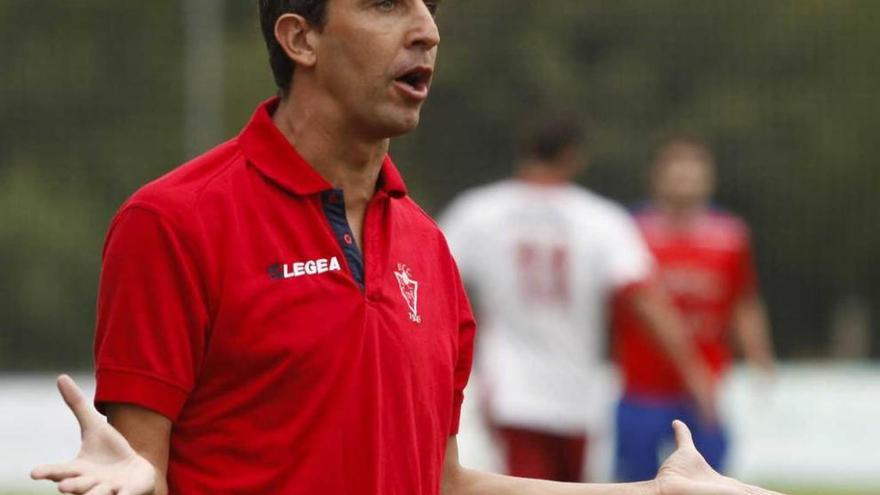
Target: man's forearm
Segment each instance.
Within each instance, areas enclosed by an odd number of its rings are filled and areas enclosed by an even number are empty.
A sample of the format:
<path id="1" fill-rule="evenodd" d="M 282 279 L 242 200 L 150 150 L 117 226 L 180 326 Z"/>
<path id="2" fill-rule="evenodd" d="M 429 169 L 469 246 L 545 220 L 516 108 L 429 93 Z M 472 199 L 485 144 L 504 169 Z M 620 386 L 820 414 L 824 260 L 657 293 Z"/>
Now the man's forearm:
<path id="1" fill-rule="evenodd" d="M 772 342 L 770 336 L 769 325 L 764 304 L 757 295 L 753 295 L 740 302 L 736 309 L 735 318 L 736 333 L 745 358 L 750 363 L 768 372 L 772 372 L 774 365 L 774 355 Z"/>
<path id="2" fill-rule="evenodd" d="M 712 375 L 708 367 L 700 356 L 695 345 L 688 337 L 685 325 L 677 310 L 658 287 L 648 285 L 629 293 L 626 303 L 632 306 L 647 328 L 652 332 L 655 339 L 681 375 L 688 390 L 695 401 L 703 420 L 711 423 L 716 421 L 716 405 Z"/>
<path id="3" fill-rule="evenodd" d="M 647 328 L 651 331 L 655 339 L 673 364 L 685 378 L 707 375 L 707 371 L 692 342 L 687 338 L 685 325 L 682 319 L 665 295 L 656 287 L 646 286 L 629 295 L 630 299 L 629 303 Z"/>
<path id="4" fill-rule="evenodd" d="M 172 427 L 171 421 L 160 414 L 136 405 L 115 403 L 107 405 L 108 421 L 125 439 L 138 455 L 142 457 L 152 466 L 155 473 L 154 490 L 151 495 L 168 495 L 169 491 L 166 476 L 168 462 L 170 439 L 170 434 Z"/>
<path id="5" fill-rule="evenodd" d="M 152 495 L 168 495 L 169 493 L 168 485 L 165 476 L 157 470 L 155 481 L 155 487 L 154 491 Z"/>
<path id="6" fill-rule="evenodd" d="M 461 466 L 458 457 L 458 446 L 456 437 L 451 437 L 447 446 L 442 482 L 441 495 L 722 495 L 782 495 L 744 484 L 734 479 L 725 477 L 712 470 L 696 449 L 690 430 L 680 420 L 672 423 L 677 448 L 660 468 L 656 478 L 650 481 L 622 484 L 584 484 L 555 482 L 511 477 L 468 469 Z"/>
<path id="7" fill-rule="evenodd" d="M 622 484 L 593 484 L 565 483 L 513 477 L 463 468 L 451 480 L 444 480 L 443 495 L 657 495 L 656 484 L 652 481 Z"/>

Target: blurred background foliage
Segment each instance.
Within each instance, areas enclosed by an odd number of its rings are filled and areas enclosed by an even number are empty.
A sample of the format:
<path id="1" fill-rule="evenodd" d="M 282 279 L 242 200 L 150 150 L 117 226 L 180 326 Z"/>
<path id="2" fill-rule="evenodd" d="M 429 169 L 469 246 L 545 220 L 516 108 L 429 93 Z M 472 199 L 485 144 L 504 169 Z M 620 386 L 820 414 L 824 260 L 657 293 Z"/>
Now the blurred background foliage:
<path id="1" fill-rule="evenodd" d="M 880 83 L 880 2 L 869 0 L 661 0 L 497 0 L 445 1 L 439 19 L 442 35 L 439 69 L 420 130 L 393 143 L 394 160 L 404 169 L 413 196 L 435 213 L 458 191 L 510 173 L 515 130 L 540 108 L 577 110 L 592 122 L 592 161 L 582 183 L 627 205 L 643 197 L 645 168 L 654 140 L 667 129 L 700 131 L 716 148 L 720 169 L 719 202 L 745 217 L 752 226 L 761 278 L 781 356 L 811 359 L 839 354 L 878 355 L 879 342 L 869 317 L 880 309 L 880 141 L 876 137 Z M 220 70 L 201 76 L 219 89 L 222 124 L 211 142 L 195 142 L 185 131 L 188 31 L 198 20 L 183 14 L 186 1 L 114 2 L 103 0 L 0 1 L 0 342 L 0 370 L 89 368 L 101 245 L 106 227 L 119 204 L 140 186 L 190 157 L 193 151 L 236 135 L 259 101 L 274 93 L 253 2 L 210 0 L 194 3 L 221 11 Z"/>

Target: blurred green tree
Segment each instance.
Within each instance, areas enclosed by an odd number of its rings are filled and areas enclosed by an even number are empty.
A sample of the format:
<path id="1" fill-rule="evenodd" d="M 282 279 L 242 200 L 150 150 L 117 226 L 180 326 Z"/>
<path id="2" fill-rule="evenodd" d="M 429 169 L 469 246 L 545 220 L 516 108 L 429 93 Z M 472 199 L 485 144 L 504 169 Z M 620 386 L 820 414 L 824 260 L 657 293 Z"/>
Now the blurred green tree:
<path id="1" fill-rule="evenodd" d="M 644 195 L 644 170 L 654 138 L 663 130 L 685 128 L 702 132 L 717 147 L 721 171 L 719 202 L 744 216 L 752 225 L 763 282 L 781 353 L 790 356 L 822 356 L 830 317 L 837 300 L 858 293 L 880 314 L 880 169 L 875 165 L 880 147 L 875 136 L 880 68 L 874 61 L 880 49 L 880 2 L 865 0 L 702 1 L 578 0 L 484 0 L 444 3 L 439 20 L 444 38 L 433 92 L 418 132 L 394 142 L 393 152 L 418 200 L 435 212 L 459 190 L 508 174 L 514 155 L 513 137 L 519 125 L 540 108 L 569 108 L 593 120 L 593 160 L 584 184 L 627 204 Z M 137 187 L 187 159 L 183 142 L 183 18 L 180 2 L 125 3 L 95 0 L 37 2 L 9 0 L 0 3 L 0 264 L 0 370 L 88 367 L 102 239 L 112 213 Z M 253 2 L 226 2 L 224 129 L 232 137 L 245 122 L 257 101 L 274 93 Z"/>

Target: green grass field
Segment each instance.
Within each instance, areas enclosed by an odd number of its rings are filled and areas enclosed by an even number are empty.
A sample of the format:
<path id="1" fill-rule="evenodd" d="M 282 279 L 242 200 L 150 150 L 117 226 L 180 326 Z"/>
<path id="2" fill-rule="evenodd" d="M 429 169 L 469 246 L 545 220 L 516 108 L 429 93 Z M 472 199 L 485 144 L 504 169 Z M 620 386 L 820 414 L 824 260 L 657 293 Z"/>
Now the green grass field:
<path id="1" fill-rule="evenodd" d="M 787 488 L 773 487 L 773 489 L 789 495 L 876 495 L 880 492 L 880 488 L 872 489 L 861 489 L 857 490 L 849 489 L 821 488 Z"/>

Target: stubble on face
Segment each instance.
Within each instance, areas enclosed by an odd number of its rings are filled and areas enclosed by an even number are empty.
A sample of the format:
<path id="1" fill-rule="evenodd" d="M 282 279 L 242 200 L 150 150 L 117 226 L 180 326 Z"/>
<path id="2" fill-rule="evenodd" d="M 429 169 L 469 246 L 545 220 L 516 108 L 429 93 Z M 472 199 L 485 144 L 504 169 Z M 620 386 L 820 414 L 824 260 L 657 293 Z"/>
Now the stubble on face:
<path id="1" fill-rule="evenodd" d="M 656 173 L 655 184 L 655 194 L 662 201 L 678 209 L 693 209 L 701 207 L 710 200 L 714 186 L 714 177 L 711 164 L 707 163 L 697 156 L 685 156 L 672 159 L 658 165 L 659 169 Z"/>
<path id="2" fill-rule="evenodd" d="M 328 20 L 320 35 L 316 75 L 341 120 L 348 123 L 358 132 L 375 139 L 385 139 L 407 133 L 418 125 L 421 107 L 427 95 L 434 67 L 439 39 L 436 25 L 422 0 L 405 0 L 386 2 L 374 0 L 333 0 L 328 3 Z"/>

